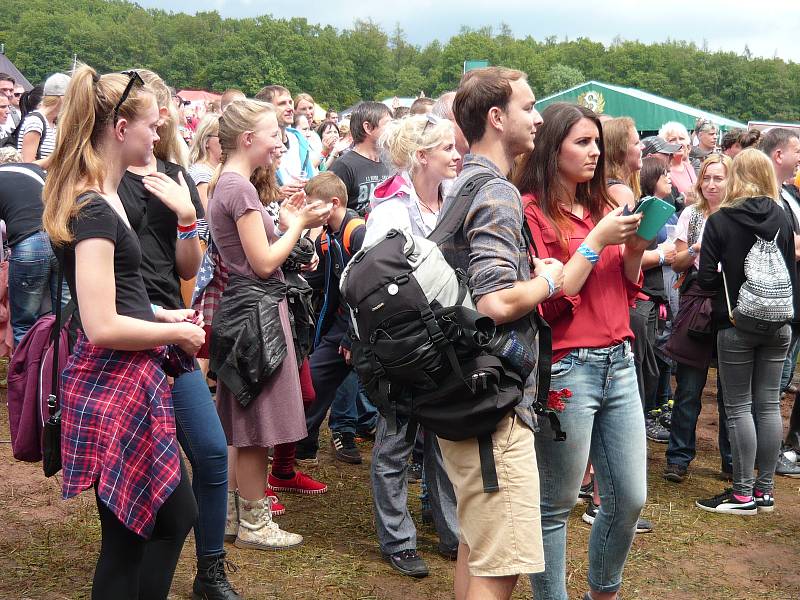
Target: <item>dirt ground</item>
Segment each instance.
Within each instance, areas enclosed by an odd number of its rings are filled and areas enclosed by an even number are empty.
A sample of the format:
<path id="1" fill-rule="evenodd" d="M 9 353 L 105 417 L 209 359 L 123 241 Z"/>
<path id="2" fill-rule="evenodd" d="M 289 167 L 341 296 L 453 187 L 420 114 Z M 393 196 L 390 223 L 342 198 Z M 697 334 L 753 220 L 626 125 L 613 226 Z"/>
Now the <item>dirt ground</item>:
<path id="1" fill-rule="evenodd" d="M 637 536 L 627 564 L 621 597 L 625 599 L 722 600 L 800 600 L 800 479 L 776 478 L 776 512 L 748 518 L 709 514 L 694 508 L 694 500 L 718 493 L 725 485 L 716 478 L 720 466 L 716 447 L 717 413 L 711 385 L 706 391 L 698 432 L 698 459 L 692 464 L 690 479 L 677 486 L 661 479 L 665 446 L 649 442 L 649 498 L 643 515 L 655 523 L 655 532 Z M 312 473 L 329 485 L 329 493 L 315 497 L 282 496 L 288 514 L 276 519 L 286 529 L 303 534 L 306 541 L 299 549 L 276 553 L 244 551 L 228 546 L 228 557 L 238 570 L 229 574 L 237 589 L 248 599 L 440 600 L 452 597 L 453 564 L 436 554 L 436 534 L 430 526 L 418 525 L 419 551 L 429 563 L 431 575 L 423 580 L 410 579 L 391 570 L 380 558 L 373 525 L 368 464 L 370 444 L 363 444 L 364 464 L 355 467 L 334 462 L 326 448 L 320 452 L 321 466 Z M 99 527 L 91 492 L 64 503 L 60 498 L 60 478 L 44 479 L 39 465 L 16 462 L 11 456 L 5 401 L 0 410 L 0 599 L 89 599 L 92 574 L 99 546 Z M 586 586 L 588 526 L 580 520 L 583 504 L 573 510 L 568 532 L 568 582 L 571 598 L 581 598 Z M 185 545 L 170 598 L 191 598 L 191 583 L 194 576 L 194 544 L 191 536 Z M 419 515 L 418 484 L 409 486 L 412 514 Z M 514 598 L 531 598 L 528 580 L 519 581 Z M 791 407 L 792 397 L 783 401 L 785 417 Z"/>

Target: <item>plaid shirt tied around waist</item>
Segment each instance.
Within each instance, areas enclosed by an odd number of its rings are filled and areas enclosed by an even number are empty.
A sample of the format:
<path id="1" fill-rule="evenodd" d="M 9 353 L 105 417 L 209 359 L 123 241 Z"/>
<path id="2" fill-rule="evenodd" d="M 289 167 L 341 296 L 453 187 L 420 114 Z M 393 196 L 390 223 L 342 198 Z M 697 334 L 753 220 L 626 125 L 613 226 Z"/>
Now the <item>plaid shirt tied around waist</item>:
<path id="1" fill-rule="evenodd" d="M 180 464 L 171 394 L 161 363 L 166 349 L 162 347 L 147 351 L 117 351 L 94 346 L 81 334 L 61 378 L 63 498 L 67 499 L 94 485 L 101 500 L 127 528 L 145 538 L 150 538 L 158 511 L 180 482 Z"/>

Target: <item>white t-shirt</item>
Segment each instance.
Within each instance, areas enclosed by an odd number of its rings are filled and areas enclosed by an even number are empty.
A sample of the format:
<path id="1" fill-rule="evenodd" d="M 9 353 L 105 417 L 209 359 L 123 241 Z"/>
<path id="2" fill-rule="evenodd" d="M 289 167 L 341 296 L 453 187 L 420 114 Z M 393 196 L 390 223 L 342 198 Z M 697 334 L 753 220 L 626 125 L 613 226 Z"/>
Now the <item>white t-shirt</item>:
<path id="1" fill-rule="evenodd" d="M 685 242 L 689 246 L 689 228 L 691 220 L 694 214 L 696 219 L 703 219 L 700 228 L 700 232 L 698 238 L 694 243 L 698 242 L 702 242 L 702 237 L 706 222 L 705 218 L 695 205 L 691 205 L 683 210 L 679 217 L 676 227 L 675 239 Z M 695 268 L 699 269 L 700 256 L 699 252 L 694 261 Z"/>
<path id="2" fill-rule="evenodd" d="M 22 124 L 19 135 L 17 145 L 17 149 L 21 151 L 25 135 L 29 132 L 37 132 L 41 136 L 43 129 L 43 124 L 42 119 L 47 120 L 39 110 L 30 112 L 26 117 Z M 40 141 L 40 157 L 44 158 L 50 155 L 54 151 L 56 139 L 56 127 L 48 123 L 46 133 L 44 139 Z M 37 115 L 41 116 L 41 119 L 36 116 Z"/>

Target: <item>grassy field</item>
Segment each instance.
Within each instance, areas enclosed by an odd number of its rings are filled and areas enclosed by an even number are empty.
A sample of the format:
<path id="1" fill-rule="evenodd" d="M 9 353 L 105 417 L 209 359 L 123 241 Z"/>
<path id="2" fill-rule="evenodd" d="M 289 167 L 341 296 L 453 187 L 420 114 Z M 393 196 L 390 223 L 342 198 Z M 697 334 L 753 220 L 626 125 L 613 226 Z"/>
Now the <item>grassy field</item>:
<path id="1" fill-rule="evenodd" d="M 659 476 L 664 465 L 664 445 L 649 445 L 649 498 L 643 515 L 655 522 L 655 533 L 637 536 L 627 564 L 621 597 L 626 599 L 747 600 L 757 598 L 773 600 L 800 600 L 800 480 L 777 478 L 775 513 L 748 518 L 709 514 L 694 508 L 694 500 L 718 493 L 723 486 L 717 475 L 715 403 L 706 397 L 699 430 L 699 457 L 692 466 L 690 479 L 680 485 L 668 483 Z M 229 545 L 229 558 L 239 570 L 229 575 L 239 591 L 248 599 L 309 599 L 414 600 L 451 598 L 453 565 L 436 554 L 436 536 L 431 527 L 419 525 L 419 550 L 430 565 L 431 576 L 417 581 L 395 573 L 380 557 L 373 523 L 368 461 L 356 467 L 333 462 L 327 449 L 320 452 L 321 466 L 312 473 L 329 484 L 329 493 L 316 497 L 282 496 L 288 514 L 276 519 L 284 528 L 303 534 L 306 541 L 299 549 L 281 552 L 241 551 Z M 0 599 L 89 599 L 92 573 L 99 544 L 99 526 L 91 493 L 67 502 L 60 501 L 58 478 L 44 479 L 39 465 L 18 463 L 10 455 L 6 409 L 0 412 L 0 532 Z M 576 506 L 569 525 L 568 580 L 571 598 L 580 598 L 585 590 L 588 527 L 579 519 L 584 505 Z M 194 545 L 191 535 L 184 549 L 172 589 L 172 598 L 190 598 L 194 567 Z M 531 598 L 528 580 L 520 580 L 514 598 Z M 419 515 L 418 485 L 411 484 L 411 513 Z M 362 453 L 368 459 L 370 446 L 364 443 Z"/>

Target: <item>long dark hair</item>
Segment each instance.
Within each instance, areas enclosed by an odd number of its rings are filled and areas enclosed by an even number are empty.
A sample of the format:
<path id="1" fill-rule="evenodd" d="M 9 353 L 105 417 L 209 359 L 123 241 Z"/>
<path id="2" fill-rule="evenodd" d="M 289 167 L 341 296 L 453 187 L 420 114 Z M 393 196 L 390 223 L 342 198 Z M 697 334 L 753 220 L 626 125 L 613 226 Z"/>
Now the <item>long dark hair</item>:
<path id="1" fill-rule="evenodd" d="M 588 210 L 594 223 L 602 219 L 608 209 L 612 209 L 614 205 L 607 193 L 604 161 L 605 155 L 602 127 L 597 115 L 591 110 L 576 104 L 559 102 L 550 105 L 542 111 L 543 124 L 537 129 L 535 150 L 523 156 L 515 171 L 514 182 L 521 194 L 533 194 L 535 201 L 552 224 L 561 241 L 562 248 L 567 248 L 567 235 L 571 230 L 568 214 L 559 204 L 559 199 L 565 199 L 566 190 L 558 170 L 558 159 L 561 146 L 573 126 L 583 118 L 590 119 L 598 129 L 600 155 L 592 180 L 577 184 L 575 200 Z"/>

